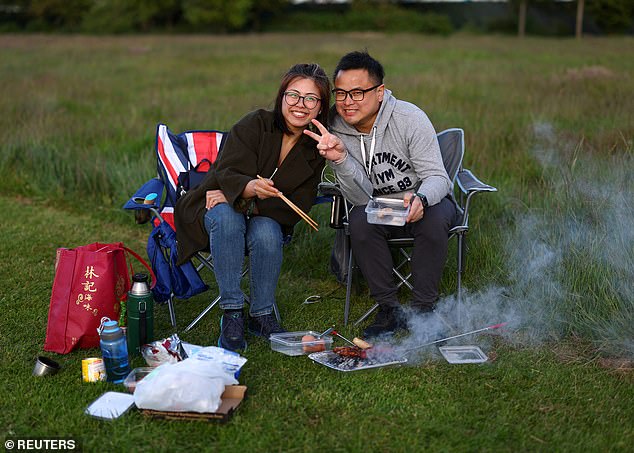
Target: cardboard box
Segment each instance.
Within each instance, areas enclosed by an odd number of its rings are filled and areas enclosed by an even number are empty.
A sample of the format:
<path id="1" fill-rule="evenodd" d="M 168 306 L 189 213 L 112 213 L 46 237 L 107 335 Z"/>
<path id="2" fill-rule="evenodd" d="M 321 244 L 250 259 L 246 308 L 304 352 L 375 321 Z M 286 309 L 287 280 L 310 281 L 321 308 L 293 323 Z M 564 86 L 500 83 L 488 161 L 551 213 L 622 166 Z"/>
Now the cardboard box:
<path id="1" fill-rule="evenodd" d="M 243 385 L 234 385 L 230 386 L 226 386 L 221 398 L 221 403 L 217 411 L 212 413 L 186 412 L 160 411 L 145 409 L 140 409 L 144 415 L 156 418 L 175 420 L 198 420 L 219 422 L 223 423 L 228 421 L 233 415 L 235 411 L 246 396 L 247 387 Z"/>

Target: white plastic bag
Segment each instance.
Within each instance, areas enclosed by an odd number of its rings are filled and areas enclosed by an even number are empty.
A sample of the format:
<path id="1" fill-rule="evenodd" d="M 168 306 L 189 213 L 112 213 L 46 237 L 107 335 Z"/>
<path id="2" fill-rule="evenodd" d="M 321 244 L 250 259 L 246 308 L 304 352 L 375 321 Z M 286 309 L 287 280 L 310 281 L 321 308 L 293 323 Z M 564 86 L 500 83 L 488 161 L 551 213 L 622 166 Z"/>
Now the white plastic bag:
<path id="1" fill-rule="evenodd" d="M 226 385 L 233 385 L 238 383 L 231 371 L 226 369 L 226 364 L 217 357 L 211 360 L 204 356 L 199 359 L 192 357 L 176 363 L 168 363 L 161 365 L 137 384 L 134 394 L 135 403 L 138 408 L 164 411 L 187 412 L 215 412 L 219 407 L 222 394 Z M 242 364 L 247 360 L 236 354 Z M 224 358 L 224 353 L 219 355 Z"/>
<path id="2" fill-rule="evenodd" d="M 228 375 L 233 376 L 237 379 L 239 376 L 241 367 L 247 362 L 247 359 L 235 352 L 218 347 L 213 346 L 209 346 L 196 350 L 190 357 L 193 359 L 207 362 L 211 362 L 221 364 L 223 369 Z"/>

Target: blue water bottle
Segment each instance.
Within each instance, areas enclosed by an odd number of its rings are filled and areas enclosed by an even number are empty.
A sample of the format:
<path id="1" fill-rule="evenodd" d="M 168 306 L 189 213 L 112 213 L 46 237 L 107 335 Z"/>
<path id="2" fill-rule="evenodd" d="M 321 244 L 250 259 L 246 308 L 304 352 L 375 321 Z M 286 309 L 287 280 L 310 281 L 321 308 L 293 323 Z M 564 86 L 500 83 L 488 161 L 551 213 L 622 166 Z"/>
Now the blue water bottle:
<path id="1" fill-rule="evenodd" d="M 117 321 L 113 321 L 108 318 L 103 318 L 99 331 L 100 337 L 100 345 L 106 370 L 107 382 L 122 383 L 130 372 L 126 339 L 122 330 L 118 325 Z"/>

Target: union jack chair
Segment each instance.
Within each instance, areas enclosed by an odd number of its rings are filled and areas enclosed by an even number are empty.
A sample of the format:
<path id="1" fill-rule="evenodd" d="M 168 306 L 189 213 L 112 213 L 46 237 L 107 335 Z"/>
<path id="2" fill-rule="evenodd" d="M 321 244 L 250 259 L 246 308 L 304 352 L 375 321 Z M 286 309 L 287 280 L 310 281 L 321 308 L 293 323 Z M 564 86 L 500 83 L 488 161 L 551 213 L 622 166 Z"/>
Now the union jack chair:
<path id="1" fill-rule="evenodd" d="M 135 211 L 136 223 L 145 223 L 151 220 L 155 233 L 159 226 L 161 241 L 158 245 L 170 266 L 170 274 L 162 278 L 169 280 L 175 265 L 175 247 L 169 247 L 164 240 L 169 239 L 175 246 L 174 208 L 180 191 L 185 190 L 182 186 L 183 177 L 195 178 L 206 173 L 217 158 L 227 133 L 215 130 L 193 130 L 174 135 L 165 124 L 157 124 L 155 150 L 157 157 L 157 177 L 153 178 L 140 187 L 122 208 Z M 162 277 L 157 274 L 157 287 L 167 289 L 167 303 L 172 326 L 176 327 L 176 319 L 174 307 L 174 298 L 185 299 L 208 289 L 207 285 L 197 284 L 184 290 L 174 287 L 173 276 L 171 281 L 161 281 Z M 190 262 L 185 264 L 186 268 L 178 271 L 185 271 L 187 275 L 192 275 L 191 269 L 195 268 L 196 275 L 204 266 L 213 271 L 213 264 L 209 256 L 198 253 L 195 257 L 198 261 L 197 266 Z M 219 300 L 218 296 L 185 330 L 190 330 Z M 148 242 L 148 255 L 151 247 L 152 234 Z M 154 292 L 155 299 L 161 298 Z M 247 272 L 245 268 L 243 275 Z"/>

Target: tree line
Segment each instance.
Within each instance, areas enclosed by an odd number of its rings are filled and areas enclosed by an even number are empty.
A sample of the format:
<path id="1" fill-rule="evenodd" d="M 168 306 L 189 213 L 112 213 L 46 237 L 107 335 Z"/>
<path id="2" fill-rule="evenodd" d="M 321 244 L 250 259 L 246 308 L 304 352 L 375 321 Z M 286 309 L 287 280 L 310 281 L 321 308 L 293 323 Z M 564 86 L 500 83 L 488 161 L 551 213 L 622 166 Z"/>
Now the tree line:
<path id="1" fill-rule="evenodd" d="M 501 18 L 487 13 L 487 6 L 471 2 L 455 4 L 429 3 L 422 4 L 400 3 L 389 0 L 355 0 L 343 5 L 292 5 L 289 0 L 0 0 L 0 32 L 23 32 L 141 33 L 154 32 L 181 33 L 222 33 L 274 31 L 340 31 L 353 30 L 399 31 L 446 34 L 462 28 L 474 28 L 474 21 L 469 19 L 471 8 L 484 8 L 479 14 L 489 19 L 475 26 L 480 31 L 556 34 L 566 34 L 561 28 L 569 28 L 579 36 L 585 23 L 590 32 L 606 34 L 634 32 L 634 0 L 577 0 L 571 3 L 564 3 L 553 0 L 510 0 L 507 4 L 491 6 Z M 544 25 L 547 21 L 538 22 L 543 15 L 562 16 L 562 11 L 570 17 L 571 25 Z"/>

